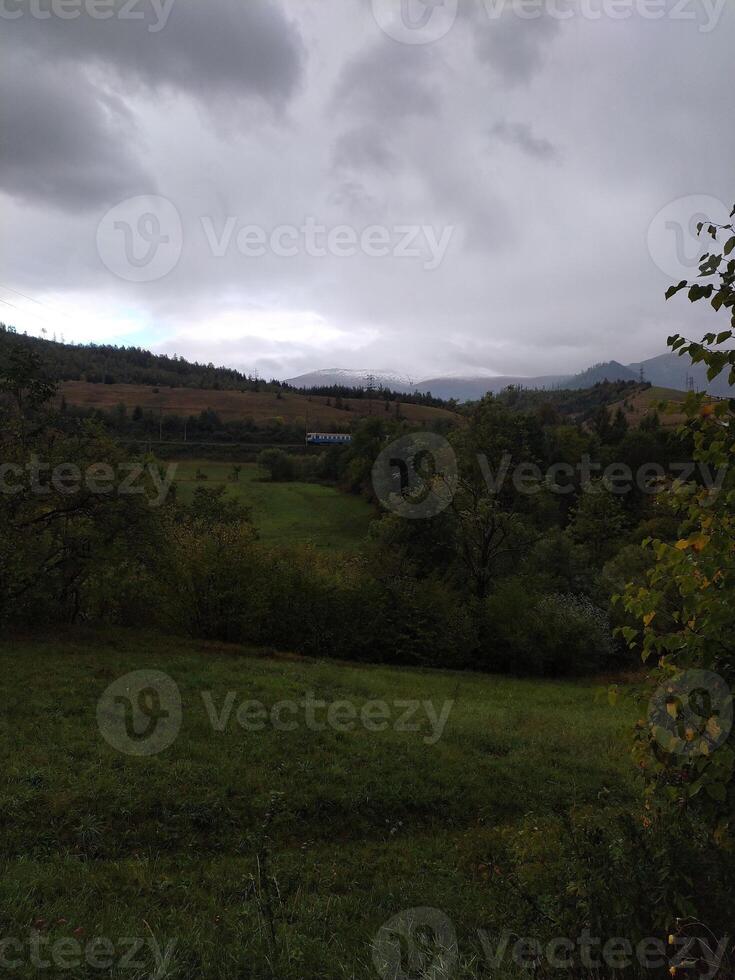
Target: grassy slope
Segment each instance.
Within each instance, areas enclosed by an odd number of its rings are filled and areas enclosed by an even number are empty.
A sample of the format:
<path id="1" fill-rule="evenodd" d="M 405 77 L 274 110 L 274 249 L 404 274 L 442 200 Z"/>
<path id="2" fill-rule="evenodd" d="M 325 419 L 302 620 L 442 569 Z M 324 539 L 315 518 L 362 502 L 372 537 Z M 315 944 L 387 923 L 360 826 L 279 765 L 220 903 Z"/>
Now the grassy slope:
<path id="1" fill-rule="evenodd" d="M 630 721 L 627 711 L 597 700 L 589 684 L 521 681 L 484 676 L 264 658 L 242 650 L 121 632 L 1 644 L 0 852 L 7 861 L 0 882 L 3 935 L 26 937 L 37 916 L 50 921 L 52 937 L 67 936 L 80 925 L 88 936 L 155 936 L 161 941 L 178 940 L 171 977 L 378 977 L 370 964 L 369 942 L 381 924 L 402 909 L 431 905 L 448 913 L 464 937 L 478 927 L 490 928 L 504 913 L 476 865 L 486 857 L 493 829 L 577 803 L 596 801 L 603 786 L 625 795 L 629 768 L 622 734 Z M 359 705 L 369 698 L 455 700 L 454 710 L 439 744 L 427 747 L 419 733 L 309 731 L 248 733 L 232 720 L 224 733 L 212 732 L 200 694 L 210 690 L 218 707 L 229 689 L 268 705 L 309 692 L 326 701 L 349 698 Z M 182 731 L 173 745 L 158 756 L 136 759 L 118 753 L 101 738 L 96 721 L 97 700 L 111 682 L 129 671 L 146 668 L 165 670 L 180 686 L 184 708 Z M 272 844 L 269 870 L 276 880 L 277 955 L 269 952 L 256 859 L 258 841 L 273 799 L 278 800 L 268 831 Z M 89 969 L 68 976 L 118 976 Z"/>
<path id="2" fill-rule="evenodd" d="M 161 387 L 157 390 L 150 386 L 116 384 L 110 385 L 81 382 L 64 382 L 59 385 L 59 391 L 71 405 L 110 409 L 121 403 L 131 410 L 136 406 L 165 414 L 196 415 L 207 409 L 215 410 L 225 421 L 251 419 L 258 425 L 280 418 L 287 422 L 308 426 L 312 430 L 319 430 L 324 427 L 338 425 L 340 429 L 349 429 L 354 421 L 369 414 L 391 419 L 396 407 L 392 403 L 389 412 L 385 412 L 385 403 L 381 400 L 346 399 L 351 410 L 340 409 L 328 404 L 325 396 L 308 396 L 293 392 L 287 393 L 279 400 L 274 392 L 239 392 L 235 391 Z M 440 418 L 460 419 L 457 415 L 446 410 L 400 402 L 400 411 L 403 418 L 415 422 L 428 422 Z"/>
<path id="3" fill-rule="evenodd" d="M 177 477 L 179 500 L 189 502 L 196 488 L 202 486 L 210 488 L 225 485 L 230 493 L 252 508 L 253 519 L 263 541 L 278 544 L 308 542 L 327 550 L 352 550 L 357 548 L 366 536 L 369 523 L 375 515 L 373 509 L 361 498 L 343 493 L 332 487 L 300 482 L 274 483 L 264 479 L 266 473 L 254 464 L 243 464 L 238 483 L 231 480 L 232 464 L 204 461 L 178 462 Z M 196 480 L 197 469 L 207 475 L 207 481 Z"/>
<path id="4" fill-rule="evenodd" d="M 618 408 L 622 409 L 630 426 L 637 427 L 645 416 L 655 410 L 659 411 L 659 416 L 662 426 L 669 428 L 675 428 L 682 424 L 686 418 L 683 413 L 675 410 L 671 411 L 660 411 L 658 406 L 662 403 L 672 407 L 682 403 L 686 397 L 686 393 L 673 389 L 661 387 L 651 387 L 611 406 L 610 413 L 614 415 Z"/>

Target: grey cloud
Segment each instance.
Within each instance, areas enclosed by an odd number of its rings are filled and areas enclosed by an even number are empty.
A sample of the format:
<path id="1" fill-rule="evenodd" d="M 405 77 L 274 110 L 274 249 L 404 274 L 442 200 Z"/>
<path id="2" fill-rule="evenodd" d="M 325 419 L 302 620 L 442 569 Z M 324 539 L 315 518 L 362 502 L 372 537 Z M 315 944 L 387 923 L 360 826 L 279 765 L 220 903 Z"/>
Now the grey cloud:
<path id="1" fill-rule="evenodd" d="M 51 67 L 6 51 L 0 67 L 0 86 L 4 94 L 0 106 L 0 188 L 9 194 L 34 202 L 44 202 L 65 209 L 87 209 L 134 194 L 149 193 L 155 189 L 155 181 L 146 173 L 135 152 L 137 134 L 129 111 L 121 100 L 96 90 L 81 72 L 70 69 L 65 75 L 63 87 Z"/>
<path id="2" fill-rule="evenodd" d="M 378 203 L 374 195 L 370 194 L 362 182 L 355 180 L 343 180 L 328 196 L 328 203 L 332 206 L 339 208 L 344 212 L 369 214 L 375 212 Z"/>
<path id="3" fill-rule="evenodd" d="M 335 100 L 337 105 L 376 120 L 384 127 L 392 121 L 413 116 L 423 117 L 430 116 L 439 110 L 439 90 L 435 73 L 439 66 L 436 55 L 426 47 L 400 45 L 382 38 L 379 43 L 361 53 L 345 66 L 339 79 Z"/>
<path id="4" fill-rule="evenodd" d="M 376 127 L 360 127 L 346 132 L 340 135 L 336 142 L 334 150 L 334 160 L 336 165 L 342 167 L 390 172 L 396 169 L 397 163 L 395 155 L 387 145 L 384 135 Z"/>
<path id="5" fill-rule="evenodd" d="M 157 5 L 142 0 L 131 7 L 133 13 L 144 15 L 142 20 L 119 17 L 103 20 L 84 14 L 70 21 L 55 16 L 41 22 L 28 16 L 10 22 L 8 31 L 16 44 L 25 44 L 47 59 L 80 63 L 101 69 L 110 81 L 110 72 L 116 73 L 128 88 L 136 82 L 148 87 L 177 89 L 202 100 L 221 95 L 232 97 L 255 95 L 280 104 L 294 92 L 303 70 L 304 50 L 298 31 L 275 0 L 167 0 L 171 7 L 167 19 L 159 14 L 163 0 Z"/>
<path id="6" fill-rule="evenodd" d="M 660 352 L 671 332 L 698 334 L 712 327 L 707 311 L 662 302 L 670 278 L 656 267 L 646 247 L 648 224 L 669 200 L 705 192 L 732 204 L 733 128 L 721 125 L 731 110 L 727 85 L 735 40 L 735 9 L 725 11 L 718 30 L 704 36 L 690 22 L 574 18 L 562 30 L 541 21 L 493 20 L 483 8 L 434 44 L 409 47 L 382 34 L 367 0 L 309 0 L 282 6 L 298 23 L 293 28 L 273 4 L 260 5 L 261 18 L 284 24 L 284 42 L 272 41 L 285 58 L 243 75 L 228 50 L 207 47 L 231 22 L 217 18 L 218 0 L 196 0 L 220 25 L 202 24 L 202 51 L 180 44 L 176 17 L 195 18 L 187 0 L 179 0 L 164 31 L 130 40 L 140 25 L 111 25 L 109 40 L 79 23 L 40 25 L 3 24 L 13 43 L 34 56 L 4 84 L 5 121 L 6 188 L 34 196 L 35 208 L 16 197 L 3 200 L 4 282 L 72 316 L 46 326 L 71 338 L 80 319 L 80 339 L 126 339 L 155 348 L 174 338 L 178 352 L 288 376 L 328 365 L 383 365 L 424 377 L 483 367 L 510 374 L 567 373 L 611 357 L 629 363 Z M 326 227 L 416 224 L 457 228 L 444 260 L 433 272 L 410 258 L 246 257 L 234 246 L 215 258 L 202 230 L 201 216 L 211 216 L 220 231 L 230 215 L 269 231 L 282 223 L 300 225 L 309 215 Z M 122 283 L 101 264 L 94 245 L 100 208 L 84 211 L 85 198 L 99 201 L 113 188 L 117 199 L 146 191 L 147 171 L 156 176 L 156 191 L 177 204 L 185 233 L 181 262 L 168 276 L 154 283 Z M 253 305 L 272 316 L 257 338 L 249 334 Z M 543 137 L 563 149 L 564 167 L 548 165 Z M 292 92 L 288 124 L 273 125 L 273 111 Z M 240 0 L 243 24 L 259 0 Z M 18 327 L 32 329 L 41 321 L 30 317 Z M 65 200 L 67 211 L 40 205 Z"/>
<path id="7" fill-rule="evenodd" d="M 510 86 L 527 82 L 543 67 L 546 50 L 560 32 L 560 21 L 539 9 L 540 16 L 529 20 L 517 16 L 509 6 L 498 16 L 491 16 L 480 2 L 473 30 L 478 57 L 491 64 Z"/>
<path id="8" fill-rule="evenodd" d="M 528 156 L 543 160 L 554 159 L 557 155 L 557 150 L 553 143 L 544 137 L 536 136 L 530 126 L 525 123 L 500 121 L 490 130 L 490 135 L 507 144 L 515 146 Z"/>

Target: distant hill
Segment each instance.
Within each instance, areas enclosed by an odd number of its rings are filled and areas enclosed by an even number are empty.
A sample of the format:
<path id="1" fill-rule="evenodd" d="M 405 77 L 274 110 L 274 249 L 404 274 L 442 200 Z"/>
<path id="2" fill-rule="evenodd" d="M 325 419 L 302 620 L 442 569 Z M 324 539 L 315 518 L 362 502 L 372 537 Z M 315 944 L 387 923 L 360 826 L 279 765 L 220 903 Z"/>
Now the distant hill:
<path id="1" fill-rule="evenodd" d="M 585 389 L 601 382 L 634 381 L 644 380 L 655 386 L 683 391 L 687 389 L 687 379 L 692 377 L 695 389 L 722 397 L 735 397 L 735 387 L 728 386 L 726 374 L 712 382 L 707 380 L 705 365 L 691 365 L 689 360 L 669 352 L 642 362 L 625 365 L 615 360 L 595 365 L 580 373 L 571 375 L 521 376 L 438 376 L 412 383 L 394 374 L 373 372 L 377 384 L 406 392 L 430 393 L 436 398 L 461 402 L 479 399 L 489 392 L 496 394 L 511 386 L 533 389 Z M 296 388 L 312 387 L 315 383 L 312 379 L 319 378 L 318 384 L 351 384 L 355 387 L 365 387 L 364 378 L 371 373 L 346 369 L 328 369 L 290 379 L 287 383 Z M 406 384 L 398 389 L 398 383 Z"/>
<path id="2" fill-rule="evenodd" d="M 370 384 L 377 389 L 382 388 L 401 393 L 413 393 L 418 390 L 410 378 L 387 370 L 329 368 L 310 372 L 284 382 L 293 387 L 302 389 L 333 388 L 367 388 Z"/>
<path id="3" fill-rule="evenodd" d="M 573 389 L 591 387 L 601 382 L 610 381 L 637 381 L 640 377 L 640 372 L 636 373 L 630 368 L 623 365 L 616 361 L 611 361 L 604 363 L 597 364 L 567 380 L 565 386 Z"/>
<path id="4" fill-rule="evenodd" d="M 638 373 L 642 367 L 645 378 L 656 386 L 686 390 L 688 377 L 693 379 L 695 390 L 706 391 L 713 395 L 721 397 L 735 397 L 735 388 L 727 383 L 727 370 L 712 382 L 707 379 L 707 367 L 703 364 L 692 365 L 689 359 L 670 352 L 637 364 L 631 364 L 630 368 Z"/>
<path id="5" fill-rule="evenodd" d="M 461 401 L 478 400 L 489 392 L 496 394 L 511 386 L 531 387 L 539 389 L 552 389 L 560 386 L 564 380 L 564 376 L 551 375 L 533 378 L 505 376 L 471 377 L 438 377 L 419 382 L 415 389 L 422 392 L 430 392 L 434 396 L 447 400 L 452 398 Z"/>
<path id="6" fill-rule="evenodd" d="M 438 399 L 463 401 L 476 400 L 488 392 L 498 393 L 511 385 L 518 385 L 537 388 L 551 388 L 560 386 L 567 377 L 563 375 L 553 375 L 535 378 L 485 375 L 480 377 L 444 376 L 413 382 L 408 377 L 385 370 L 352 369 L 330 368 L 307 373 L 287 380 L 286 384 L 299 389 L 331 387 L 344 387 L 365 388 L 372 377 L 374 386 L 406 394 L 430 394 Z"/>

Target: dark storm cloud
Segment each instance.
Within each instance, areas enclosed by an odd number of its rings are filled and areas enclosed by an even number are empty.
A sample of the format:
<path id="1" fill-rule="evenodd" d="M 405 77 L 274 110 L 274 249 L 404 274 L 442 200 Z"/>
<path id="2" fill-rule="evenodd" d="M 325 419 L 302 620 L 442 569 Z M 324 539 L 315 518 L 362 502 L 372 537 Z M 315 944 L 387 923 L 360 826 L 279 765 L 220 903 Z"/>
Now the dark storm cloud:
<path id="1" fill-rule="evenodd" d="M 52 68 L 18 52 L 7 51 L 0 65 L 0 88 L 4 94 L 0 101 L 0 190 L 25 200 L 75 210 L 91 208 L 133 194 L 153 191 L 156 182 L 145 173 L 134 152 L 137 135 L 133 120 L 122 101 L 99 91 L 76 69 L 67 70 L 63 87 Z"/>
<path id="2" fill-rule="evenodd" d="M 0 105 L 2 190 L 24 199 L 64 208 L 87 209 L 154 191 L 157 182 L 147 173 L 145 140 L 141 140 L 132 110 L 127 107 L 133 97 L 149 90 L 184 93 L 209 107 L 216 96 L 232 98 L 255 96 L 277 106 L 294 92 L 304 64 L 299 32 L 273 1 L 245 2 L 231 0 L 138 0 L 136 4 L 118 2 L 116 16 L 101 20 L 80 4 L 79 16 L 67 20 L 55 14 L 40 19 L 28 10 L 4 23 L 0 73 L 3 95 Z M 53 0 L 36 0 L 36 12 L 51 13 Z"/>
<path id="3" fill-rule="evenodd" d="M 516 122 L 500 121 L 490 131 L 490 136 L 507 144 L 515 146 L 528 156 L 543 160 L 554 159 L 557 155 L 557 150 L 553 143 L 543 137 L 536 136 L 528 124 Z"/>
<path id="4" fill-rule="evenodd" d="M 118 2 L 118 16 L 103 20 L 84 12 L 73 20 L 53 16 L 41 21 L 28 15 L 10 23 L 15 44 L 25 44 L 50 61 L 72 62 L 97 67 L 108 77 L 115 72 L 128 88 L 137 83 L 154 88 L 178 89 L 204 101 L 213 96 L 258 96 L 275 103 L 281 103 L 294 93 L 302 72 L 304 55 L 299 33 L 278 4 L 269 0 L 136 0 L 135 4 Z M 47 7 L 53 0 L 41 0 Z"/>

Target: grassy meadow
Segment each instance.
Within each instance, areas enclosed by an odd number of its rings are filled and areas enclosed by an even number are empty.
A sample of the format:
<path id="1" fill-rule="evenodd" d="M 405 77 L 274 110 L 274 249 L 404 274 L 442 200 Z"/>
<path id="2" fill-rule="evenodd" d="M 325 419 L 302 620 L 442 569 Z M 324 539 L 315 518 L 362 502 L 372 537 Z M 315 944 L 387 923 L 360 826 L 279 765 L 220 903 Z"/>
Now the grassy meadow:
<path id="1" fill-rule="evenodd" d="M 549 821 L 557 811 L 630 799 L 633 789 L 624 735 L 632 720 L 631 708 L 601 700 L 594 683 L 525 681 L 489 676 L 319 662 L 237 648 L 116 630 L 1 642 L 2 754 L 0 790 L 2 934 L 27 942 L 37 932 L 45 943 L 66 937 L 83 945 L 93 937 L 133 937 L 175 945 L 160 976 L 242 978 L 379 977 L 371 960 L 371 941 L 382 924 L 403 910 L 426 905 L 444 911 L 456 926 L 462 956 L 457 976 L 516 975 L 486 973 L 476 929 L 498 932 L 518 912 L 511 892 L 496 889 L 490 869 L 498 835 L 525 827 L 551 849 L 559 843 Z M 178 685 L 182 703 L 181 727 L 173 743 L 155 756 L 133 758 L 107 743 L 98 724 L 97 703 L 109 684 L 133 670 L 162 670 Z M 246 730 L 237 723 L 237 708 L 252 698 L 268 709 L 285 698 L 297 703 L 308 696 L 329 703 L 347 700 L 360 712 L 368 700 L 382 699 L 392 712 L 386 730 L 310 728 L 299 710 L 294 731 Z M 422 709 L 418 731 L 396 731 L 397 700 L 453 704 L 440 737 Z M 84 962 L 65 976 L 156 976 L 152 952 L 145 946 L 138 971 L 115 963 L 103 971 Z M 214 730 L 206 704 L 221 712 L 232 691 L 230 719 Z M 12 977 L 52 976 L 26 963 L 27 956 Z"/>
<path id="2" fill-rule="evenodd" d="M 229 494 L 252 509 L 252 518 L 263 542 L 281 545 L 309 542 L 321 549 L 337 551 L 351 551 L 357 549 L 364 540 L 375 513 L 368 503 L 358 497 L 342 493 L 334 487 L 297 481 L 285 483 L 268 481 L 264 470 L 252 463 L 243 464 L 237 481 L 233 480 L 233 463 L 201 461 L 179 461 L 176 474 L 177 493 L 182 503 L 189 503 L 198 486 L 210 488 L 226 486 Z M 197 471 L 205 476 L 205 480 L 197 479 Z"/>
<path id="3" fill-rule="evenodd" d="M 317 429 L 327 425 L 340 427 L 340 431 L 349 429 L 356 420 L 373 415 L 383 417 L 395 412 L 395 403 L 386 411 L 384 399 L 345 399 L 342 407 L 337 407 L 333 398 L 317 395 L 307 395 L 300 392 L 244 391 L 122 384 L 106 384 L 67 380 L 59 385 L 59 397 L 63 396 L 69 405 L 110 410 L 123 403 L 131 412 L 137 405 L 156 414 L 185 416 L 196 415 L 205 410 L 214 410 L 224 421 L 251 420 L 260 426 L 279 420 Z M 427 424 L 440 419 L 458 419 L 457 415 L 446 409 L 400 402 L 400 415 L 410 422 Z"/>
<path id="4" fill-rule="evenodd" d="M 686 393 L 675 389 L 657 386 L 653 386 L 636 393 L 628 398 L 612 405 L 610 410 L 613 415 L 618 409 L 622 410 L 630 427 L 636 428 L 640 425 L 644 418 L 654 411 L 658 413 L 661 425 L 666 428 L 673 429 L 685 423 L 687 417 L 683 409 L 683 403 L 686 397 Z"/>

